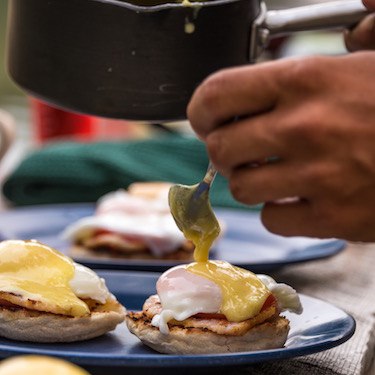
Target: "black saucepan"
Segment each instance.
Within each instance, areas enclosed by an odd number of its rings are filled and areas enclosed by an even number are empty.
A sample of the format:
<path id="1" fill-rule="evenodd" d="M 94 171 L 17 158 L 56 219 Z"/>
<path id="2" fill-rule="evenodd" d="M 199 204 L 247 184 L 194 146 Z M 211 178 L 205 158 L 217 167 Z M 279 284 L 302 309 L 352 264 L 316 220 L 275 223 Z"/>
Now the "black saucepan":
<path id="1" fill-rule="evenodd" d="M 13 0 L 9 2 L 8 59 L 8 69 L 11 76 L 24 90 L 55 105 L 79 112 L 106 117 L 154 121 L 180 119 L 185 117 L 186 106 L 195 87 L 211 73 L 225 67 L 242 65 L 254 61 L 259 51 L 273 35 L 301 30 L 346 26 L 357 22 L 366 12 L 360 0 L 344 0 L 268 13 L 262 0 L 216 0 L 200 3 L 150 5 L 159 0 L 139 0 L 143 6 L 116 0 Z"/>

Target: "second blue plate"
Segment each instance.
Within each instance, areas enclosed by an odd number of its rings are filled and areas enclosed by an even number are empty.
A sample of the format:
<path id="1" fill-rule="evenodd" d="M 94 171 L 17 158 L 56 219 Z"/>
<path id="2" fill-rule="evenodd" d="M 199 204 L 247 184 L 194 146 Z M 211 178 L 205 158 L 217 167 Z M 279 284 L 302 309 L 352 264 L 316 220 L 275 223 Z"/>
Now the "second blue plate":
<path id="1" fill-rule="evenodd" d="M 258 212 L 227 209 L 215 209 L 216 214 L 226 227 L 223 237 L 218 241 L 212 254 L 213 258 L 221 259 L 256 272 L 268 272 L 290 264 L 321 259 L 335 255 L 345 248 L 346 242 L 334 239 L 322 240 L 299 237 L 286 238 L 269 233 L 262 225 Z M 0 239 L 35 239 L 45 243 L 67 254 L 70 244 L 61 238 L 61 233 L 67 225 L 83 217 L 93 215 L 94 205 L 90 204 L 63 204 L 61 205 L 31 206 L 11 210 L 0 213 Z M 159 260 L 99 258 L 76 258 L 75 260 L 92 268 L 107 269 L 132 270 L 163 271 L 177 264 L 179 261 Z"/>

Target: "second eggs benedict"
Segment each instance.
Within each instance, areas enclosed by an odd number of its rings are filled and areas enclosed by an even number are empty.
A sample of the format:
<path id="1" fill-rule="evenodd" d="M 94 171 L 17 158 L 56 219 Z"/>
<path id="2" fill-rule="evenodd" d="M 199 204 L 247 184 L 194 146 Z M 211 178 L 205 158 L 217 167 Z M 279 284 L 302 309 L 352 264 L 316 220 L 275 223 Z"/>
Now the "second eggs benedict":
<path id="1" fill-rule="evenodd" d="M 36 241 L 9 240 L 0 243 L 0 336 L 23 341 L 42 342 L 68 342 L 84 340 L 99 336 L 113 329 L 124 320 L 125 310 L 108 290 L 103 279 L 99 278 L 97 274 L 91 270 L 74 262 L 69 258 L 49 247 Z"/>
<path id="2" fill-rule="evenodd" d="M 157 259 L 191 261 L 194 249 L 192 242 L 186 240 L 177 227 L 169 211 L 168 202 L 168 191 L 171 184 L 164 182 L 150 182 L 146 183 L 132 183 L 127 190 L 121 189 L 107 194 L 100 198 L 97 204 L 95 212 L 92 216 L 82 218 L 68 226 L 61 235 L 72 244 L 71 255 L 75 258 L 85 258 L 90 257 L 126 259 Z"/>

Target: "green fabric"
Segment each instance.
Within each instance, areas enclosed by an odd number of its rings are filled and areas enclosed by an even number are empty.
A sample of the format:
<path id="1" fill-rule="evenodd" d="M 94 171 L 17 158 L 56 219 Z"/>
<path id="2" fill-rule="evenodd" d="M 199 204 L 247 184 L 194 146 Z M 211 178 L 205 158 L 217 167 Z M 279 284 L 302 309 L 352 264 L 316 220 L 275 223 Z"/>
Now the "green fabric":
<path id="1" fill-rule="evenodd" d="M 72 143 L 55 144 L 37 151 L 26 158 L 6 181 L 3 187 L 3 193 L 8 200 L 17 205 L 27 205 L 74 202 L 95 202 L 99 197 L 108 192 L 127 187 L 131 182 L 144 181 L 168 181 L 184 184 L 195 184 L 202 178 L 206 170 L 208 161 L 207 154 L 203 143 L 193 137 L 171 136 L 162 137 L 148 140 L 123 142 L 103 142 L 82 144 Z M 229 192 L 227 182 L 222 176 L 218 176 L 212 189 L 211 197 L 213 206 L 230 207 L 244 207 L 234 200 Z"/>

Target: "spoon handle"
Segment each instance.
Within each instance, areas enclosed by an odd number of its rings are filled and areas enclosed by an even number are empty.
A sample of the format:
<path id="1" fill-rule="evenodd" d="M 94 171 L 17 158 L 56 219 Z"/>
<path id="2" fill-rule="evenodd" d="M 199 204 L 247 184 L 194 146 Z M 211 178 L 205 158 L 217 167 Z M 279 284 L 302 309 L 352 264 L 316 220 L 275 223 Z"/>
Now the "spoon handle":
<path id="1" fill-rule="evenodd" d="M 210 161 L 208 166 L 207 171 L 204 177 L 202 182 L 206 183 L 208 185 L 208 189 L 209 188 L 216 176 L 217 172 L 211 161 Z"/>
<path id="2" fill-rule="evenodd" d="M 210 161 L 208 166 L 207 171 L 203 179 L 199 184 L 195 190 L 194 194 L 193 195 L 193 199 L 199 199 L 202 194 L 208 192 L 215 177 L 217 173 L 217 172 L 211 161 Z"/>

